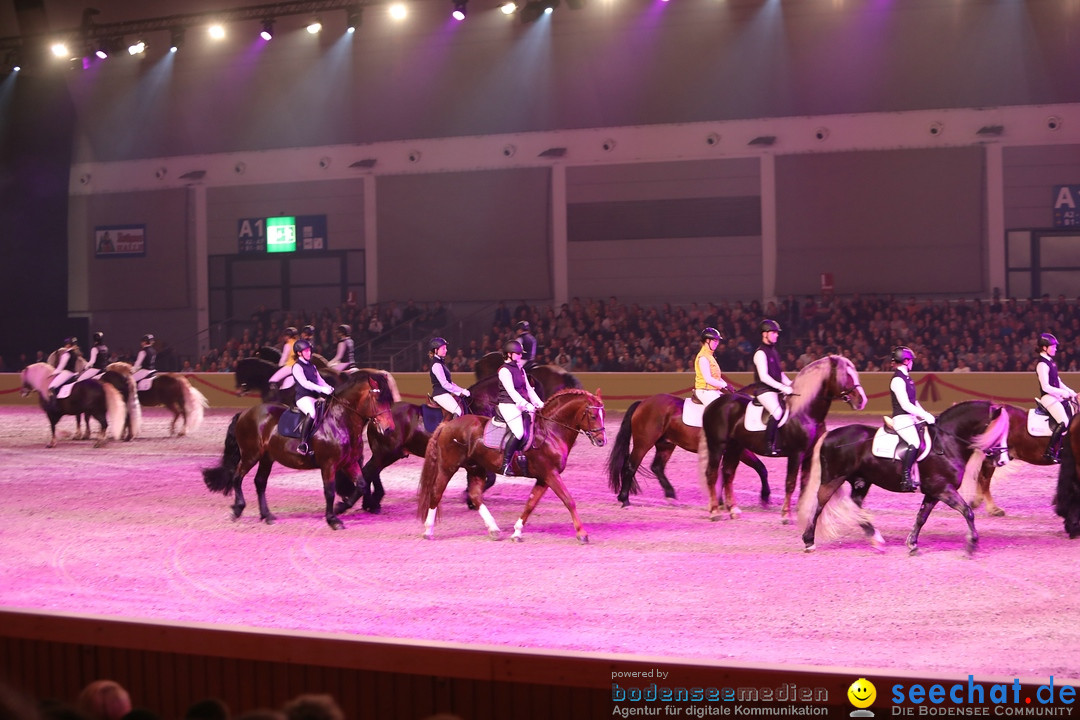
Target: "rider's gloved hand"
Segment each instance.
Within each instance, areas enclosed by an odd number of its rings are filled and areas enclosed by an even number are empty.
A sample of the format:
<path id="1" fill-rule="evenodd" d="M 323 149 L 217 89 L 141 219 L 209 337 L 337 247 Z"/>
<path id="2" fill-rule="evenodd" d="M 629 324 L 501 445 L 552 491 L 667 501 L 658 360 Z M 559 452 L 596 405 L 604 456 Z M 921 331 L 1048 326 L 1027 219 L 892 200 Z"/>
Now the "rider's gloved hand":
<path id="1" fill-rule="evenodd" d="M 781 391 L 782 394 L 786 396 L 792 395 L 794 392 L 792 387 L 788 386 L 785 385 Z"/>
<path id="2" fill-rule="evenodd" d="M 471 397 L 471 392 L 467 389 L 463 389 L 460 394 L 462 396 L 467 397 Z"/>
<path id="3" fill-rule="evenodd" d="M 929 425 L 933 425 L 936 423 L 936 419 L 931 413 L 925 413 L 924 418 L 925 422 Z"/>

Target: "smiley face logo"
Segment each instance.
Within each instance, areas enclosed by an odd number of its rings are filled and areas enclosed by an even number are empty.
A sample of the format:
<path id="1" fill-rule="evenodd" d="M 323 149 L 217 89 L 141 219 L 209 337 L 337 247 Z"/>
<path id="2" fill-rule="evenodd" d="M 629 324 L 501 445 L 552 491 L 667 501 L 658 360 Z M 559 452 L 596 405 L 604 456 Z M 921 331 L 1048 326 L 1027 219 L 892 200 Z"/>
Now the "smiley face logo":
<path id="1" fill-rule="evenodd" d="M 876 688 L 870 681 L 864 678 L 860 678 L 852 683 L 847 692 L 848 699 L 854 707 L 864 709 L 872 705 L 876 697 Z"/>

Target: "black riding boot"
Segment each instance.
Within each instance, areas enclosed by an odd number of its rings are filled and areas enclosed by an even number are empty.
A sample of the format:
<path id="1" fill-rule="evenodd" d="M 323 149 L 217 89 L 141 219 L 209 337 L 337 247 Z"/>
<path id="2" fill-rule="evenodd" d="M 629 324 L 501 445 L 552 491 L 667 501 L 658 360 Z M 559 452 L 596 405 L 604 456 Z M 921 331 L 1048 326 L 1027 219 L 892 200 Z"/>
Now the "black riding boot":
<path id="1" fill-rule="evenodd" d="M 911 474 L 912 468 L 919 453 L 919 446 L 909 446 L 902 459 L 902 477 L 899 489 L 900 492 L 916 492 L 919 488 L 919 484 L 913 480 Z"/>
<path id="2" fill-rule="evenodd" d="M 268 387 L 268 391 L 267 395 L 269 401 L 278 401 L 280 396 L 280 383 L 276 382 L 270 382 Z"/>
<path id="3" fill-rule="evenodd" d="M 305 415 L 300 431 L 301 441 L 297 447 L 297 453 L 304 455 L 308 455 L 312 454 L 310 447 L 310 438 L 314 424 L 314 419 Z"/>
<path id="4" fill-rule="evenodd" d="M 777 437 L 779 420 L 770 414 L 765 428 L 766 456 L 775 457 L 779 454 L 776 448 L 776 441 Z"/>
<path id="5" fill-rule="evenodd" d="M 513 467 L 514 457 L 521 442 L 517 437 L 511 434 L 506 443 L 504 449 L 504 463 L 500 474 L 504 476 L 515 476 L 516 474 Z"/>
<path id="6" fill-rule="evenodd" d="M 1062 423 L 1058 423 L 1055 427 L 1048 443 L 1047 449 L 1044 453 L 1044 458 L 1056 464 L 1060 463 L 1059 456 L 1062 440 L 1066 425 Z"/>

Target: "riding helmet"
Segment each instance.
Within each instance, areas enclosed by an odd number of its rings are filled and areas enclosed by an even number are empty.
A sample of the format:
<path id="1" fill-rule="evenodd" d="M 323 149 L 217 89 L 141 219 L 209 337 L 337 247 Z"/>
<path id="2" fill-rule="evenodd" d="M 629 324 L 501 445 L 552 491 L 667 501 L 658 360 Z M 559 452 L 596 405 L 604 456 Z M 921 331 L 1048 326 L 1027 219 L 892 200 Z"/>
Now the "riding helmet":
<path id="1" fill-rule="evenodd" d="M 1045 333 L 1039 336 L 1038 343 L 1038 347 L 1041 348 L 1047 347 L 1051 345 L 1059 345 L 1058 341 L 1055 336 L 1049 333 Z"/>
<path id="2" fill-rule="evenodd" d="M 286 336 L 291 338 L 297 336 L 299 331 L 294 327 L 290 326 L 285 328 L 283 332 Z"/>
<path id="3" fill-rule="evenodd" d="M 309 324 L 302 327 L 302 333 L 306 335 L 313 336 L 315 333 L 315 327 Z"/>
<path id="4" fill-rule="evenodd" d="M 905 346 L 897 346 L 892 352 L 892 361 L 897 364 L 903 363 L 907 360 L 915 360 L 915 353 L 909 348 Z"/>
<path id="5" fill-rule="evenodd" d="M 73 336 L 64 339 L 64 346 L 73 345 L 78 345 L 78 339 Z"/>
<path id="6" fill-rule="evenodd" d="M 342 324 L 337 327 L 337 332 L 342 335 L 347 336 L 351 334 L 351 327 L 347 324 Z"/>
<path id="7" fill-rule="evenodd" d="M 308 350 L 312 349 L 312 344 L 308 341 L 304 339 L 300 339 L 295 343 L 293 347 L 295 354 L 299 355 L 303 350 Z"/>
<path id="8" fill-rule="evenodd" d="M 709 340 L 715 340 L 719 341 L 723 340 L 721 333 L 715 328 L 711 327 L 707 327 L 702 330 L 700 337 L 702 342 Z"/>
<path id="9" fill-rule="evenodd" d="M 433 353 L 441 347 L 446 346 L 448 343 L 444 338 L 440 337 L 435 337 L 430 340 L 429 345 L 429 352 Z"/>
<path id="10" fill-rule="evenodd" d="M 764 319 L 760 325 L 760 332 L 764 333 L 767 332 L 774 332 L 781 333 L 781 328 L 779 323 L 771 319 Z"/>
<path id="11" fill-rule="evenodd" d="M 103 342 L 103 332 L 99 331 L 94 333 L 93 338 L 93 343 Z"/>
<path id="12" fill-rule="evenodd" d="M 523 320 L 517 323 L 516 327 L 519 332 L 530 332 L 530 322 Z"/>
<path id="13" fill-rule="evenodd" d="M 511 340 L 504 343 L 503 350 L 504 354 L 509 355 L 513 353 L 523 353 L 523 348 L 520 342 L 516 340 Z"/>
<path id="14" fill-rule="evenodd" d="M 153 335 L 151 334 L 147 334 L 142 337 L 142 342 L 146 343 L 147 342 L 152 343 L 155 339 Z"/>

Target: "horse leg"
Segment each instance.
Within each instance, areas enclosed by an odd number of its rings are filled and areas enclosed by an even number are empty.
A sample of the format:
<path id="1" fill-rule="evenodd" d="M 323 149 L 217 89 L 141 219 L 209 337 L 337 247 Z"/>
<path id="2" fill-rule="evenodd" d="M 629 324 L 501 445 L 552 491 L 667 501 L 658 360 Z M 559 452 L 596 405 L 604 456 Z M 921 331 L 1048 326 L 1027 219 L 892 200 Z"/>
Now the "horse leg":
<path id="1" fill-rule="evenodd" d="M 977 489 L 976 494 L 970 506 L 974 508 L 985 502 L 986 506 L 986 511 L 989 516 L 1002 517 L 1005 513 L 994 501 L 990 489 L 990 483 L 996 467 L 996 462 L 987 457 L 980 466 L 977 481 Z"/>
<path id="2" fill-rule="evenodd" d="M 336 483 L 336 479 L 335 468 L 331 465 L 324 465 L 322 468 L 322 475 L 324 488 L 325 508 L 325 518 L 329 526 L 334 530 L 344 529 L 344 524 L 335 513 L 334 509 L 336 493 L 335 489 Z"/>
<path id="3" fill-rule="evenodd" d="M 804 543 L 804 551 L 808 553 L 816 550 L 816 543 L 815 539 L 816 531 L 816 526 L 820 516 L 829 500 L 839 487 L 841 483 L 836 481 L 826 484 L 822 484 L 817 491 L 817 502 L 816 509 L 813 516 L 807 524 L 802 535 L 802 539 Z"/>
<path id="4" fill-rule="evenodd" d="M 735 502 L 733 487 L 734 478 L 738 465 L 741 461 L 742 453 L 737 454 L 729 451 L 723 455 L 721 464 L 722 486 L 724 497 L 724 509 L 732 520 L 738 518 L 742 512 Z M 718 520 L 720 516 L 713 516 L 713 521 Z"/>
<path id="5" fill-rule="evenodd" d="M 515 524 L 515 540 L 520 541 L 521 532 L 525 523 L 548 487 L 560 498 L 569 512 L 575 529 L 576 538 L 580 544 L 587 544 L 589 540 L 588 534 L 576 510 L 576 503 L 559 473 L 553 471 L 549 476 L 537 482 L 531 493 L 525 509 Z"/>
<path id="6" fill-rule="evenodd" d="M 651 464 L 651 470 L 657 478 L 664 491 L 665 497 L 672 500 L 676 500 L 676 493 L 665 473 L 666 466 L 671 457 L 676 446 L 672 442 L 665 440 L 660 440 L 655 447 L 655 452 L 653 460 Z"/>
<path id="7" fill-rule="evenodd" d="M 800 472 L 800 463 L 803 458 L 802 454 L 793 454 L 788 456 L 787 471 L 785 478 L 785 495 L 781 510 L 781 523 L 785 525 L 791 524 L 793 519 L 792 500 L 795 488 L 796 479 Z M 809 459 L 809 452 L 805 455 Z M 805 469 L 803 474 L 805 478 Z"/>
<path id="8" fill-rule="evenodd" d="M 974 513 L 969 505 L 959 494 L 955 488 L 949 487 L 942 493 L 940 499 L 950 507 L 954 509 L 962 515 L 967 523 L 968 531 L 965 542 L 965 552 L 968 557 L 972 556 L 977 548 L 979 537 L 974 521 Z"/>
<path id="9" fill-rule="evenodd" d="M 631 504 L 629 498 L 631 492 L 638 492 L 634 487 L 636 474 L 648 450 L 659 442 L 659 440 L 651 441 L 632 436 L 631 441 L 633 447 L 626 460 L 621 470 L 621 485 L 617 497 L 622 507 L 627 507 Z M 658 446 L 656 452 L 660 452 Z M 668 461 L 664 460 L 664 465 Z"/>
<path id="10" fill-rule="evenodd" d="M 761 483 L 760 502 L 762 507 L 766 507 L 770 504 L 771 490 L 768 481 L 768 473 L 766 468 L 757 456 L 749 450 L 744 450 L 740 459 L 741 462 L 755 471 L 759 476 Z"/>
<path id="11" fill-rule="evenodd" d="M 440 466 L 437 471 L 432 498 L 424 523 L 423 540 L 434 540 L 434 526 L 439 506 L 446 487 L 450 478 L 450 474 L 445 469 Z"/>
<path id="12" fill-rule="evenodd" d="M 918 551 L 918 538 L 922 528 L 929 515 L 938 502 L 938 498 L 929 495 L 925 495 L 916 518 L 913 528 L 907 539 L 906 544 L 909 551 L 909 555 L 915 555 Z"/>
<path id="13" fill-rule="evenodd" d="M 486 471 L 482 470 L 478 472 L 474 471 L 468 471 L 468 498 L 478 511 L 487 529 L 489 537 L 493 540 L 502 540 L 501 530 L 490 512 L 483 503 L 483 487 L 486 480 Z"/>
<path id="14" fill-rule="evenodd" d="M 260 520 L 269 525 L 275 524 L 276 518 L 269 509 L 266 497 L 266 490 L 268 478 L 274 461 L 268 455 L 261 459 L 254 480 L 260 513 Z M 236 489 L 236 496 L 240 504 L 239 511 L 234 510 L 234 516 L 238 519 L 244 507 L 242 495 L 240 493 L 240 485 L 243 475 L 247 473 L 245 469 L 244 473 L 239 474 Z"/>
<path id="15" fill-rule="evenodd" d="M 710 520 L 718 521 L 721 510 L 716 489 L 717 481 L 721 459 L 726 453 L 726 444 L 720 442 L 715 452 L 711 446 L 707 450 L 704 462 L 704 478 L 709 497 L 708 509 Z M 703 461 L 699 456 L 699 468 Z M 727 506 L 722 510 L 727 511 Z"/>

